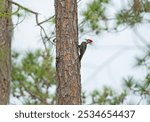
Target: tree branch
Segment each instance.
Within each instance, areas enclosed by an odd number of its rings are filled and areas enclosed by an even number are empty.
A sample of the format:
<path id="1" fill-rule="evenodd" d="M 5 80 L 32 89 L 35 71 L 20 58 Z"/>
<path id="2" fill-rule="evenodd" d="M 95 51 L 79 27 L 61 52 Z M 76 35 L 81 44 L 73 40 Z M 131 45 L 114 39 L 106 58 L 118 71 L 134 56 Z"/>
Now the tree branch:
<path id="1" fill-rule="evenodd" d="M 55 15 L 52 16 L 45 20 L 41 22 L 39 22 L 38 15 L 39 17 L 39 13 L 27 8 L 22 5 L 21 5 L 18 3 L 8 0 L 8 2 L 16 6 L 19 6 L 17 7 L 23 9 L 23 10 L 35 15 L 35 19 L 36 23 L 40 28 L 41 29 L 41 33 L 44 33 L 44 35 L 48 41 L 50 41 L 53 46 L 54 44 L 54 42 L 49 40 L 50 39 L 45 30 L 43 26 L 40 25 L 46 22 L 53 18 L 54 18 Z M 40 34 L 45 48 L 47 51 L 46 42 L 45 44 L 45 39 L 42 34 Z"/>
<path id="2" fill-rule="evenodd" d="M 33 14 L 38 14 L 38 13 L 31 10 L 23 6 L 18 3 L 8 0 L 8 2 L 17 6 L 23 9 L 24 10 L 29 12 Z"/>

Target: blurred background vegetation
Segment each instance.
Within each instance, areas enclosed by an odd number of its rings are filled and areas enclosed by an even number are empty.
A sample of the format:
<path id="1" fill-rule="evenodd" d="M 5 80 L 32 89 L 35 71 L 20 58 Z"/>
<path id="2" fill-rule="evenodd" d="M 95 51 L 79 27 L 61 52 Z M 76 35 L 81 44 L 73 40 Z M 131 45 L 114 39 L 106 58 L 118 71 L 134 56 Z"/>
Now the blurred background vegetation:
<path id="1" fill-rule="evenodd" d="M 53 64 L 54 58 L 51 54 L 52 50 L 51 50 L 50 45 L 47 50 L 41 49 L 34 51 L 28 51 L 22 54 L 17 52 L 18 51 L 13 51 L 12 58 L 12 83 L 11 100 L 14 99 L 20 104 L 52 104 L 52 105 L 56 103 L 55 94 L 56 86 L 55 67 Z M 116 33 L 124 30 L 128 28 L 133 28 L 140 38 L 141 36 L 137 31 L 139 24 L 141 26 L 145 24 L 150 24 L 150 0 L 132 0 L 128 2 L 119 9 L 114 14 L 110 16 L 109 9 L 112 4 L 112 0 L 92 0 L 86 4 L 86 8 L 81 12 L 81 18 L 79 25 L 79 34 L 80 36 L 91 32 L 98 36 L 100 34 L 104 32 L 112 32 Z M 109 86 L 106 86 L 101 89 L 96 89 L 91 92 L 87 94 L 87 91 L 82 91 L 82 100 L 83 104 L 90 104 L 111 105 L 134 104 L 142 104 L 144 100 L 144 104 L 150 104 L 150 47 L 149 43 L 142 38 L 139 39 L 143 42 L 145 47 L 142 51 L 142 55 L 136 56 L 136 62 L 135 66 L 138 68 L 143 68 L 147 72 L 146 76 L 142 79 L 137 79 L 132 76 L 124 76 L 120 82 L 122 82 L 122 91 L 120 92 Z M 137 100 L 132 102 L 127 99 L 131 96 Z M 21 17 L 23 13 L 19 13 L 19 10 L 17 16 Z M 54 24 L 54 18 L 48 23 Z M 55 32 L 51 31 L 52 36 L 55 36 Z M 10 104 L 15 104 L 14 102 L 10 101 Z"/>

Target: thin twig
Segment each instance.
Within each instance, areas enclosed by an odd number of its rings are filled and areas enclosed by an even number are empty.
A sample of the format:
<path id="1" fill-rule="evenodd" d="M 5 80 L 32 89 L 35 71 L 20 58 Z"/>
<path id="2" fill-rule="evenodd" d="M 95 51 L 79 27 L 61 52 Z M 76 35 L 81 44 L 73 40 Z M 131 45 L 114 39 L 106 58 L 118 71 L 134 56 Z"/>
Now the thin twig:
<path id="1" fill-rule="evenodd" d="M 18 3 L 8 0 L 9 3 L 10 1 L 10 3 L 15 5 L 29 12 L 33 14 L 40 14 L 38 13 L 33 11 L 23 6 Z"/>
<path id="2" fill-rule="evenodd" d="M 52 16 L 47 19 L 43 21 L 38 23 L 38 25 L 40 25 L 50 20 L 56 16 L 54 15 Z"/>
<path id="3" fill-rule="evenodd" d="M 147 48 L 150 49 L 150 44 L 149 44 L 147 40 L 146 42 L 146 39 L 140 34 L 138 30 L 134 29 L 134 31 L 133 31 L 137 36 L 144 45 L 146 45 Z"/>
<path id="4" fill-rule="evenodd" d="M 36 23 L 40 28 L 41 30 L 41 34 L 40 34 L 45 48 L 47 51 L 46 45 L 45 38 L 49 40 L 50 39 L 47 34 L 43 26 L 40 25 L 48 21 L 53 18 L 54 18 L 54 15 L 45 20 L 41 22 L 39 22 L 39 17 L 38 19 L 39 13 L 34 11 L 27 8 L 22 5 L 21 5 L 18 3 L 11 1 L 8 0 L 8 2 L 9 2 L 14 5 L 15 5 L 24 10 L 35 15 L 35 19 Z M 44 39 L 42 33 L 43 32 L 45 36 L 45 37 Z M 53 44 L 53 45 L 55 44 L 51 41 L 50 40 L 51 44 Z"/>

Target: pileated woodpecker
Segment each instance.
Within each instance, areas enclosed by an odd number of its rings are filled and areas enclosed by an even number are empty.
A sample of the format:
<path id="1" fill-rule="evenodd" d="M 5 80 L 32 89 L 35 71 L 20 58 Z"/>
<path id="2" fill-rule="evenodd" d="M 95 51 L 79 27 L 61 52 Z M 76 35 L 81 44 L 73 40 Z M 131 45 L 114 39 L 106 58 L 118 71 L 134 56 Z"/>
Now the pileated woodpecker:
<path id="1" fill-rule="evenodd" d="M 91 39 L 84 39 L 87 41 L 82 42 L 79 46 L 80 51 L 79 60 L 80 62 L 86 50 L 87 46 L 87 44 L 89 44 L 93 42 Z"/>

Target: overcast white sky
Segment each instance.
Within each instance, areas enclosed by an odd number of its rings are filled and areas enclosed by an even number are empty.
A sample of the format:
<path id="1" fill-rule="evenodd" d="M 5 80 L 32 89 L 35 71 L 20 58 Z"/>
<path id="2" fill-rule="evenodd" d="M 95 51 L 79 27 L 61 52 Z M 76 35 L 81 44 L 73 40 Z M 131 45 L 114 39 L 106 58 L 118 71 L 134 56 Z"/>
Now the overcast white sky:
<path id="1" fill-rule="evenodd" d="M 141 51 L 137 48 L 136 48 L 135 44 L 142 45 L 142 44 L 139 40 L 134 34 L 131 30 L 128 29 L 124 31 L 119 33 L 104 33 L 99 36 L 94 36 L 90 34 L 83 36 L 80 40 L 84 38 L 90 38 L 94 41 L 93 45 L 89 45 L 87 51 L 82 60 L 82 68 L 81 72 L 82 76 L 82 86 L 84 90 L 89 91 L 93 90 L 94 89 L 99 89 L 104 85 L 108 85 L 118 89 L 121 89 L 121 85 L 122 77 L 126 77 L 129 75 L 133 75 L 137 77 L 137 78 L 141 78 L 145 75 L 145 71 L 143 69 L 139 69 L 133 68 L 135 61 L 134 57 L 140 55 Z M 40 40 L 39 32 L 39 28 L 36 25 L 35 21 L 34 16 L 32 16 L 28 15 L 24 22 L 16 27 L 16 28 L 14 32 L 14 36 L 13 43 L 12 42 L 13 49 L 16 49 L 20 51 L 24 51 L 30 49 L 35 49 L 41 47 L 42 43 Z M 54 9 L 54 5 L 53 0 L 13 0 L 31 9 L 40 13 L 41 13 L 41 18 L 43 19 L 53 15 Z M 148 37 L 148 30 L 150 27 L 146 26 L 139 26 L 138 28 L 141 33 L 144 37 Z M 85 2 L 90 1 L 88 0 L 81 0 L 80 4 L 79 5 L 79 9 L 80 9 L 82 5 L 82 10 L 85 6 Z M 115 6 L 115 1 L 118 5 L 122 2 L 126 0 L 115 0 L 114 4 Z"/>

